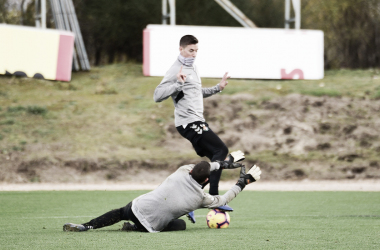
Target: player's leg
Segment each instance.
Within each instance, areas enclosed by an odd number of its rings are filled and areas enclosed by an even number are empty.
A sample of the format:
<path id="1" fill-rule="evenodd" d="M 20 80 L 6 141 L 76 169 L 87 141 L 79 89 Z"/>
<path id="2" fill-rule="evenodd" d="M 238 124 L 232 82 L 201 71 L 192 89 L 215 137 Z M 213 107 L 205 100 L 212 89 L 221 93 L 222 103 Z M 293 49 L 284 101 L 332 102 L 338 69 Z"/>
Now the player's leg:
<path id="1" fill-rule="evenodd" d="M 191 142 L 197 154 L 202 157 L 205 156 L 209 158 L 211 162 L 212 161 L 220 160 L 221 161 L 225 160 L 228 154 L 228 148 L 223 142 L 209 127 L 207 123 L 201 122 L 196 122 L 189 124 L 184 128 L 181 126 L 177 127 L 177 130 L 180 134 Z M 210 194 L 214 195 L 218 195 L 218 186 L 222 171 L 221 170 L 211 172 L 209 180 L 210 186 Z M 208 184 L 206 183 L 203 187 Z"/>
<path id="2" fill-rule="evenodd" d="M 177 131 L 185 138 L 190 141 L 195 151 L 200 157 L 204 157 L 205 156 L 211 160 L 213 156 L 213 153 L 204 148 L 198 146 L 198 142 L 202 137 L 204 132 L 204 127 L 201 126 L 206 123 L 200 122 L 194 122 L 187 125 L 185 129 L 183 126 L 176 127 Z"/>
<path id="3" fill-rule="evenodd" d="M 145 229 L 134 215 L 131 209 L 131 202 L 124 207 L 117 209 L 112 210 L 98 217 L 93 219 L 87 223 L 79 224 L 68 223 L 64 225 L 63 230 L 66 231 L 74 231 L 78 232 L 82 231 L 86 231 L 90 229 L 96 229 L 112 225 L 121 221 L 122 220 L 131 220 L 136 224 L 136 229 L 141 230 Z"/>
<path id="4" fill-rule="evenodd" d="M 188 124 L 185 129 L 181 126 L 176 128 L 179 133 L 185 138 L 189 140 L 192 144 L 194 149 L 198 155 L 202 157 L 204 156 L 209 157 L 210 161 L 214 161 L 219 159 L 224 160 L 228 153 L 228 149 L 225 145 L 220 139 L 212 130 L 208 128 L 208 124 L 201 122 L 195 122 Z M 210 194 L 218 194 L 218 185 L 220 178 L 221 174 L 221 170 L 211 172 L 210 178 L 212 181 L 210 185 Z M 203 146 L 204 144 L 198 142 L 203 138 L 210 133 L 215 136 L 208 137 L 210 136 L 206 136 L 206 140 L 212 140 L 216 142 L 216 143 L 207 146 Z M 194 212 L 191 212 L 186 215 L 192 223 L 196 223 Z M 203 188 L 209 183 L 207 182 L 201 187 Z"/>
<path id="5" fill-rule="evenodd" d="M 218 136 L 209 128 L 203 133 L 201 138 L 197 141 L 197 147 L 201 148 L 204 152 L 208 152 L 211 162 L 218 160 L 221 161 L 225 160 L 228 154 L 228 148 Z M 209 193 L 212 195 L 217 195 L 219 194 L 218 190 L 218 186 L 222 171 L 220 168 L 218 171 L 211 171 L 209 181 L 210 185 L 210 189 Z"/>
<path id="6" fill-rule="evenodd" d="M 65 231 L 70 231 L 79 232 L 86 231 L 90 229 L 94 229 L 101 228 L 103 227 L 112 225 L 120 221 L 120 209 L 114 209 L 88 222 L 81 224 L 66 223 L 63 227 L 64 232 Z"/>
<path id="7" fill-rule="evenodd" d="M 180 219 L 174 219 L 176 220 L 172 220 L 162 231 L 162 232 L 167 231 L 175 231 L 186 230 L 186 224 L 184 220 Z"/>
<path id="8" fill-rule="evenodd" d="M 91 229 L 96 229 L 108 226 L 110 226 L 121 221 L 122 208 L 118 208 L 120 209 L 115 209 L 108 212 L 96 218 L 95 218 L 88 222 L 83 224 L 86 227 L 93 228 Z"/>
<path id="9" fill-rule="evenodd" d="M 73 231 L 77 232 L 86 231 L 90 229 L 96 229 L 112 225 L 120 221 L 121 219 L 121 209 L 114 209 L 96 218 L 95 218 L 88 222 L 82 224 L 78 224 L 68 223 L 63 226 L 63 230 L 66 231 Z"/>

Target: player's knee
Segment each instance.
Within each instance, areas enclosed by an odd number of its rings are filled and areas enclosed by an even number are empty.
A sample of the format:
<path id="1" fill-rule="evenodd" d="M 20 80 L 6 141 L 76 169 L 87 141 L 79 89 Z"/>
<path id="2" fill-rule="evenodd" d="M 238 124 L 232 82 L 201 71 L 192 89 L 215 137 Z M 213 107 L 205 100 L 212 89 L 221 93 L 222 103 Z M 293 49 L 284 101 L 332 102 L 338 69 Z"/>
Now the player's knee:
<path id="1" fill-rule="evenodd" d="M 222 149 L 222 153 L 225 159 L 227 156 L 229 151 L 228 147 L 224 145 L 224 147 Z"/>
<path id="2" fill-rule="evenodd" d="M 168 226 L 167 229 L 169 231 L 175 231 L 186 230 L 186 222 L 184 220 L 180 219 L 176 219 L 172 221 L 171 221 Z"/>
<path id="3" fill-rule="evenodd" d="M 130 216 L 129 215 L 130 211 L 129 211 L 131 208 L 131 204 L 129 204 L 125 206 L 120 208 L 119 210 L 120 212 L 120 219 L 123 220 L 130 220 Z"/>
<path id="4" fill-rule="evenodd" d="M 221 158 L 218 160 L 225 160 L 226 156 L 227 157 L 229 150 L 226 145 L 223 145 L 219 150 L 218 154 L 218 158 Z"/>
<path id="5" fill-rule="evenodd" d="M 219 147 L 213 151 L 213 156 L 211 160 L 214 161 L 218 160 L 221 161 L 225 160 L 225 159 L 227 156 L 229 151 L 228 150 L 227 146 L 224 145 Z"/>

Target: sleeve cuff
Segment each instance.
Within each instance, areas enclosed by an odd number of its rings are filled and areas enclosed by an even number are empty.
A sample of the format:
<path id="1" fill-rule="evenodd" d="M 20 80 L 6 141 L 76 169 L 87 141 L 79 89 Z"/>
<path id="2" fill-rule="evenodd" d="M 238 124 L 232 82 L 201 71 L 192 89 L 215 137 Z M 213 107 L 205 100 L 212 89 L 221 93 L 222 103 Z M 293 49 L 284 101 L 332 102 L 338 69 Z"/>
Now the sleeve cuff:
<path id="1" fill-rule="evenodd" d="M 183 85 L 183 83 L 178 81 L 176 83 L 176 87 L 175 87 L 177 91 L 182 91 Z"/>
<path id="2" fill-rule="evenodd" d="M 220 166 L 221 165 L 217 162 L 211 162 L 210 165 L 211 165 L 210 170 L 211 171 L 219 170 Z"/>
<path id="3" fill-rule="evenodd" d="M 236 182 L 236 187 L 237 185 L 240 189 L 240 191 L 244 191 L 243 190 L 245 187 L 245 185 L 242 185 L 242 184 L 238 182 L 237 184 Z"/>
<path id="4" fill-rule="evenodd" d="M 222 92 L 221 88 L 220 90 L 220 85 L 219 82 L 216 86 L 217 92 Z"/>

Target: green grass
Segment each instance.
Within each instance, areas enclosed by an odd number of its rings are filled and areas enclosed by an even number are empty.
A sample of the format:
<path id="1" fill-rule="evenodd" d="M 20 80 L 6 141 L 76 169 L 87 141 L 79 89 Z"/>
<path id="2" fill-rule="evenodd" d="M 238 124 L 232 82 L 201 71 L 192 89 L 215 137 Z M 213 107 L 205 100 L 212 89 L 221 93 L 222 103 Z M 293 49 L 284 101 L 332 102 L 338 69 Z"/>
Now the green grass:
<path id="1" fill-rule="evenodd" d="M 253 94 L 259 96 L 265 100 L 280 95 L 285 95 L 293 93 L 297 93 L 314 96 L 324 96 L 339 97 L 343 96 L 354 97 L 367 97 L 375 99 L 379 97 L 380 83 L 379 70 L 372 69 L 364 70 L 341 70 L 335 70 L 325 71 L 325 75 L 324 79 L 318 80 L 237 80 L 233 79 L 229 80 L 229 84 L 222 94 L 232 94 L 244 92 Z M 203 79 L 203 83 L 210 84 L 216 80 L 212 79 Z"/>
<path id="2" fill-rule="evenodd" d="M 62 225 L 68 222 L 83 223 L 112 209 L 121 207 L 146 191 L 71 191 L 67 192 L 55 191 L 47 192 L 0 192 L 0 217 L 1 221 L 0 234 L 1 249 L 131 249 L 135 248 L 142 249 L 380 249 L 380 192 L 263 192 L 245 191 L 229 204 L 236 210 L 231 214 L 231 223 L 229 228 L 220 230 L 208 229 L 205 221 L 206 209 L 196 211 L 197 224 L 187 223 L 187 230 L 179 232 L 168 232 L 155 234 L 119 231 L 122 222 L 106 228 L 81 233 L 63 232 Z"/>

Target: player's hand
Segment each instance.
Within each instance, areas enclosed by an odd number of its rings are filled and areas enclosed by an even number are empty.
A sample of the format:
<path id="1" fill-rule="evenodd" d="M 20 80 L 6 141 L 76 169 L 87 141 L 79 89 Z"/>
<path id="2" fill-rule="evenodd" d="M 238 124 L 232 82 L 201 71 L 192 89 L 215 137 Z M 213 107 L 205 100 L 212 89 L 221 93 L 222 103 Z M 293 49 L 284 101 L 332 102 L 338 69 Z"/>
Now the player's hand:
<path id="1" fill-rule="evenodd" d="M 221 91 L 225 88 L 228 83 L 227 79 L 231 78 L 230 77 L 229 75 L 228 77 L 228 72 L 226 72 L 222 78 L 221 83 L 220 81 L 219 86 Z"/>
<path id="2" fill-rule="evenodd" d="M 235 152 L 230 153 L 229 158 L 229 162 L 239 162 L 244 160 L 245 158 L 245 156 L 243 152 L 239 150 L 237 151 L 233 151 Z"/>
<path id="3" fill-rule="evenodd" d="M 182 71 L 182 67 L 184 66 L 181 66 L 179 73 L 175 76 L 177 76 L 177 80 L 180 82 L 185 83 L 186 79 L 186 74 L 183 74 Z"/>
<path id="4" fill-rule="evenodd" d="M 248 171 L 247 175 L 245 172 L 245 167 L 243 166 L 240 173 L 240 177 L 237 183 L 235 184 L 237 185 L 243 190 L 245 186 L 260 179 L 261 171 L 259 167 L 255 165 Z"/>
<path id="5" fill-rule="evenodd" d="M 260 167 L 259 167 L 255 165 L 248 171 L 247 175 L 247 179 L 246 177 L 247 183 L 245 184 L 248 184 L 259 180 L 260 178 L 261 172 Z"/>

